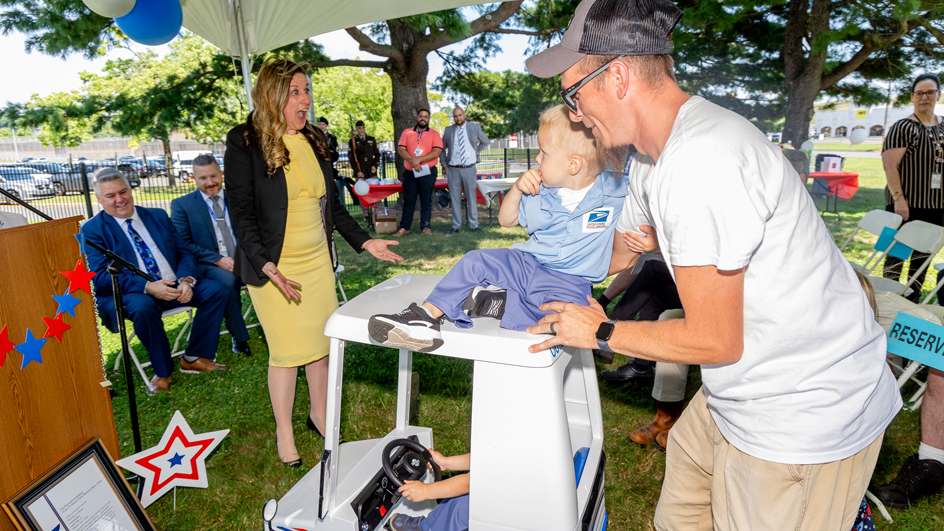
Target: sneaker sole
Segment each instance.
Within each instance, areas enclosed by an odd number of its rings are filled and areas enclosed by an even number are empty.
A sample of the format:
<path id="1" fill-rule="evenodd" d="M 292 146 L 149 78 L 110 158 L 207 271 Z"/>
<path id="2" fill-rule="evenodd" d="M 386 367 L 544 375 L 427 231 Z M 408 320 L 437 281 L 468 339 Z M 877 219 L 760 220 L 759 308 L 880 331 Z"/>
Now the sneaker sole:
<path id="1" fill-rule="evenodd" d="M 404 330 L 389 322 L 375 317 L 371 317 L 368 324 L 368 328 L 369 334 L 373 340 L 386 346 L 407 348 L 416 352 L 429 353 L 439 348 L 445 342 L 440 338 L 417 338 L 411 335 L 408 331 Z"/>

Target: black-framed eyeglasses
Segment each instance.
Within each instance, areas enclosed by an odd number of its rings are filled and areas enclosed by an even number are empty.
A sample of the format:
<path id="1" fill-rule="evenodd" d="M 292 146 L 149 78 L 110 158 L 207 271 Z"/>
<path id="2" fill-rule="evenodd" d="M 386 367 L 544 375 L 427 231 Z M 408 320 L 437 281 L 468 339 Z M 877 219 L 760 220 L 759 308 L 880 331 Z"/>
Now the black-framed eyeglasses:
<path id="1" fill-rule="evenodd" d="M 626 56 L 620 55 L 600 67 L 573 85 L 560 91 L 559 94 L 567 106 L 571 109 L 576 112 L 577 110 L 576 102 L 573 100 L 573 96 L 589 81 L 603 72 L 608 69 L 611 63 Z"/>
<path id="2" fill-rule="evenodd" d="M 912 93 L 916 99 L 920 99 L 926 96 L 930 98 L 936 98 L 940 91 L 938 90 L 932 90 L 928 91 L 916 91 Z"/>

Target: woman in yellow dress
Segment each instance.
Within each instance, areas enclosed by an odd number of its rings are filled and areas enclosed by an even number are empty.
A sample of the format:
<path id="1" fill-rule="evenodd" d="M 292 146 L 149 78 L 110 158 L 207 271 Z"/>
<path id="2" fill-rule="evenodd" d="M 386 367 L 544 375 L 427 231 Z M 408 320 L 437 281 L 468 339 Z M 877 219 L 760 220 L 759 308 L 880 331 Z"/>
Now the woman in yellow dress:
<path id="1" fill-rule="evenodd" d="M 282 463 L 295 468 L 302 464 L 295 445 L 291 421 L 298 367 L 305 367 L 311 407 L 307 422 L 309 428 L 323 435 L 326 409 L 329 342 L 323 332 L 326 321 L 337 306 L 333 272 L 337 265 L 333 239 L 334 229 L 358 252 L 366 250 L 382 261 L 403 260 L 386 247 L 398 242 L 373 239 L 355 222 L 338 200 L 325 137 L 306 120 L 311 101 L 307 77 L 302 66 L 287 60 L 271 60 L 261 67 L 252 95 L 255 108 L 245 123 L 230 130 L 227 139 L 225 182 L 231 217 L 238 238 L 234 271 L 249 287 L 250 296 L 266 336 L 269 348 L 268 388 L 276 422 L 277 448 Z"/>

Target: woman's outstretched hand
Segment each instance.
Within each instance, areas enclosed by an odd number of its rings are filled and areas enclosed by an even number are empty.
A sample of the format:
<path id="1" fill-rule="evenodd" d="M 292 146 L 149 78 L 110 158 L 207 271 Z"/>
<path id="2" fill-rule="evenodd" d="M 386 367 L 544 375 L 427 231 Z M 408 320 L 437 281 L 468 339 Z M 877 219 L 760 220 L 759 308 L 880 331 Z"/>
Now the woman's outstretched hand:
<path id="1" fill-rule="evenodd" d="M 273 262 L 268 262 L 263 266 L 263 271 L 275 284 L 289 301 L 298 300 L 300 303 L 301 295 L 298 290 L 302 287 L 299 283 L 287 279 L 277 268 Z"/>
<path id="2" fill-rule="evenodd" d="M 391 262 L 401 261 L 404 259 L 388 249 L 388 245 L 399 245 L 398 241 L 371 239 L 363 244 L 363 248 L 379 260 Z"/>

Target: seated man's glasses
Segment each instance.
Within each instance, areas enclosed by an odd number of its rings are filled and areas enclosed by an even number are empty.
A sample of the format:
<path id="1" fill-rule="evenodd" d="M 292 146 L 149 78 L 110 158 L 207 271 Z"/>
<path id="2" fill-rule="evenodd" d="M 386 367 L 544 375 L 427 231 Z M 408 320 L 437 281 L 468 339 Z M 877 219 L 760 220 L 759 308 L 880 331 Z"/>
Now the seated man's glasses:
<path id="1" fill-rule="evenodd" d="M 573 85 L 560 91 L 559 94 L 567 106 L 575 112 L 577 112 L 577 108 L 575 100 L 573 98 L 576 94 L 586 83 L 606 70 L 612 62 L 626 56 L 622 55 L 606 63 Z"/>

